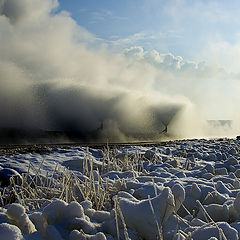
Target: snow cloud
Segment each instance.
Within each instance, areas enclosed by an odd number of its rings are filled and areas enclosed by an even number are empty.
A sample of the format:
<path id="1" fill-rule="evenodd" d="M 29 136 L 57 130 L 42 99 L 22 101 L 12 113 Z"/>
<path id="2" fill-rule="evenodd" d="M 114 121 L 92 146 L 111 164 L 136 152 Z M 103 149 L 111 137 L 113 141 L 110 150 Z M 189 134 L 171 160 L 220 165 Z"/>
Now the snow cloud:
<path id="1" fill-rule="evenodd" d="M 58 12 L 58 2 L 54 0 L 22 0 L 20 4 L 19 0 L 0 0 L 0 106 L 1 112 L 0 127 L 23 128 L 27 129 L 36 128 L 48 130 L 65 130 L 78 131 L 84 134 L 95 130 L 103 124 L 106 131 L 106 138 L 113 134 L 115 139 L 122 140 L 129 136 L 136 136 L 136 133 L 149 135 L 153 135 L 164 130 L 166 125 L 172 126 L 169 131 L 173 134 L 176 128 L 170 122 L 173 116 L 182 118 L 182 112 L 186 111 L 185 120 L 192 119 L 191 113 L 196 112 L 188 110 L 194 108 L 194 93 L 192 81 L 203 77 L 206 71 L 202 64 L 184 61 L 182 57 L 171 54 L 161 54 L 156 51 L 146 51 L 140 47 L 133 47 L 125 50 L 124 54 L 112 54 L 90 33 L 76 23 L 67 12 Z M 193 125 L 193 129 L 202 122 L 196 117 Z M 195 79 L 189 80 L 189 76 L 195 76 Z M 181 128 L 181 137 L 185 131 Z"/>

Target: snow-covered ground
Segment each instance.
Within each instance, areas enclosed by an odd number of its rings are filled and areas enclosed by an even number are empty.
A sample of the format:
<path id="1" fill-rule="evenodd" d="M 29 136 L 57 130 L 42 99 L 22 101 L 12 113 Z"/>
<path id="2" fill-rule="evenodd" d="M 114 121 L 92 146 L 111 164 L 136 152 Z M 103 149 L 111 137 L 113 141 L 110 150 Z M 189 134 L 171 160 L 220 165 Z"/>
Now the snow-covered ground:
<path id="1" fill-rule="evenodd" d="M 2 153 L 0 157 L 0 179 L 2 183 L 0 203 L 3 207 L 0 210 L 0 240 L 7 240 L 13 239 L 40 240 L 46 239 L 50 240 L 107 239 L 144 239 L 148 240 L 161 239 L 229 239 L 234 240 L 240 238 L 240 140 L 233 139 L 201 140 L 186 140 L 171 142 L 163 146 L 148 147 L 136 146 L 125 146 L 114 149 L 110 148 L 98 149 L 82 147 L 52 147 L 50 151 L 19 153 Z M 9 180 L 12 175 L 15 181 Z"/>

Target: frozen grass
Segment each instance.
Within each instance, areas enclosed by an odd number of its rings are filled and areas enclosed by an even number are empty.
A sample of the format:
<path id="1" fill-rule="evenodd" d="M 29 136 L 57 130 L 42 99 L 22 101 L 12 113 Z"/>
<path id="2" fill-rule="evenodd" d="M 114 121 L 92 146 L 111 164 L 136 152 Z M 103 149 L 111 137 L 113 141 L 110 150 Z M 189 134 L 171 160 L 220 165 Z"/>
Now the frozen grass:
<path id="1" fill-rule="evenodd" d="M 106 146 L 103 152 L 103 159 L 101 169 L 94 170 L 94 162 L 87 149 L 86 157 L 83 161 L 83 174 L 88 177 L 83 180 L 78 177 L 70 170 L 57 164 L 52 172 L 47 172 L 45 177 L 41 175 L 41 169 L 43 161 L 37 169 L 33 164 L 29 163 L 28 173 L 22 174 L 21 179 L 17 180 L 11 177 L 10 185 L 4 188 L 2 192 L 0 192 L 0 204 L 3 206 L 16 201 L 26 207 L 33 209 L 39 209 L 43 203 L 47 203 L 52 199 L 56 198 L 64 201 L 68 203 L 72 201 L 79 201 L 90 200 L 93 204 L 96 210 L 109 209 L 113 208 L 112 196 L 114 196 L 124 185 L 124 180 L 119 179 L 110 184 L 108 179 L 103 180 L 99 171 L 102 173 L 106 173 L 110 171 L 117 171 L 121 172 L 129 170 L 141 171 L 141 165 L 142 161 L 139 154 L 137 153 L 131 156 L 126 152 L 122 158 L 116 158 L 117 150 L 115 149 L 111 150 Z M 35 174 L 30 174 L 31 171 Z"/>
<path id="2" fill-rule="evenodd" d="M 23 174 L 22 177 L 21 184 L 16 184 L 13 178 L 11 180 L 10 186 L 4 188 L 3 192 L 1 195 L 1 206 L 11 203 L 17 200 L 21 205 L 30 207 L 32 209 L 39 209 L 43 203 L 47 202 L 53 198 L 57 198 L 66 202 L 69 203 L 72 201 L 81 200 L 88 200 L 92 201 L 97 209 L 102 209 L 104 205 L 109 199 L 107 192 L 107 187 L 102 184 L 102 180 L 99 174 L 98 176 L 99 178 L 96 184 L 94 181 L 92 171 L 89 172 L 90 178 L 83 181 L 79 179 L 76 175 L 65 168 L 57 166 L 55 174 L 54 171 L 51 175 L 43 176 L 36 174 L 33 178 L 28 174 Z"/>

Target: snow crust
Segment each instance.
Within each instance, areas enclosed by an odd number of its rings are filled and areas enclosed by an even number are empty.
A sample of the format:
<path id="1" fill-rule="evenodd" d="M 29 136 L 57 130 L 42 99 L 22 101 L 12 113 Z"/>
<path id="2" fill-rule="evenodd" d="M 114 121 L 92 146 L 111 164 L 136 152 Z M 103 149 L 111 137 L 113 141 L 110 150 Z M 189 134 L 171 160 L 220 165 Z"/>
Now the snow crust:
<path id="1" fill-rule="evenodd" d="M 170 142 L 165 146 L 150 147 L 134 146 L 120 147 L 116 149 L 96 149 L 80 147 L 52 148 L 49 153 L 2 154 L 0 161 L 2 176 L 4 184 L 1 185 L 2 205 L 0 212 L 0 239 L 53 240 L 71 240 L 94 239 L 103 240 L 126 239 L 138 240 L 171 239 L 195 240 L 214 239 L 239 239 L 240 235 L 240 140 L 228 139 L 207 140 L 202 139 L 198 140 L 186 140 Z M 21 184 L 32 191 L 23 197 L 18 190 Z M 11 189 L 15 189 L 15 197 L 8 203 L 10 196 L 4 195 L 4 191 L 9 193 Z M 41 185 L 45 181 L 50 188 L 45 193 Z M 11 176 L 18 176 L 19 181 L 12 185 Z M 44 197 L 37 199 L 40 188 Z M 63 178 L 63 171 L 68 172 L 67 179 Z M 24 177 L 27 173 L 29 182 L 25 182 Z M 58 179 L 64 179 L 61 186 Z M 5 187 L 6 183 L 11 184 Z"/>

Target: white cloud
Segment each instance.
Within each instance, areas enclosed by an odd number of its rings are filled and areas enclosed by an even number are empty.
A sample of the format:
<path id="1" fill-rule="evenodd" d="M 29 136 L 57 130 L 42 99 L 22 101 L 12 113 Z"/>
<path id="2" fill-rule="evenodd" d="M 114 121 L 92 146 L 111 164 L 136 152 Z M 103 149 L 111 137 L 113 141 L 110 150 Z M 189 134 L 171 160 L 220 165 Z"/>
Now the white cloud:
<path id="1" fill-rule="evenodd" d="M 126 48 L 124 51 L 125 56 L 127 56 L 131 58 L 135 58 L 137 60 L 145 61 L 159 69 L 173 71 L 183 71 L 194 70 L 198 69 L 198 64 L 192 61 L 184 61 L 182 56 L 175 56 L 171 53 L 160 53 L 156 50 L 152 50 L 148 51 L 149 50 L 144 50 L 143 47 L 139 46 L 132 46 L 134 47 Z"/>
<path id="2" fill-rule="evenodd" d="M 230 43 L 226 41 L 223 40 L 213 41 L 208 44 L 202 53 L 201 56 L 208 60 L 212 64 L 222 68 L 224 68 L 228 71 L 236 74 L 239 73 L 240 52 L 240 39 L 234 43 Z"/>

